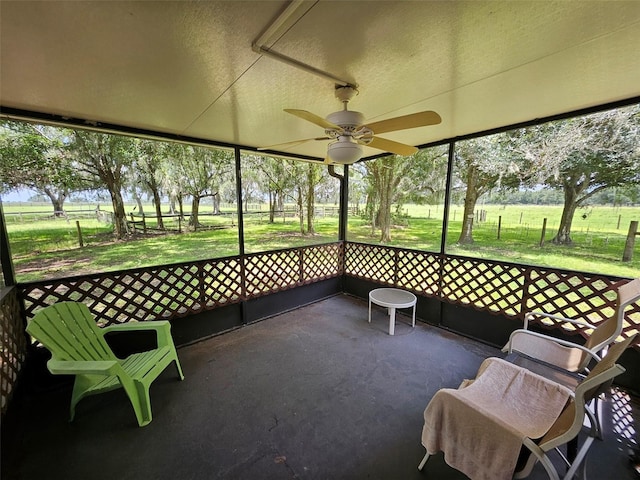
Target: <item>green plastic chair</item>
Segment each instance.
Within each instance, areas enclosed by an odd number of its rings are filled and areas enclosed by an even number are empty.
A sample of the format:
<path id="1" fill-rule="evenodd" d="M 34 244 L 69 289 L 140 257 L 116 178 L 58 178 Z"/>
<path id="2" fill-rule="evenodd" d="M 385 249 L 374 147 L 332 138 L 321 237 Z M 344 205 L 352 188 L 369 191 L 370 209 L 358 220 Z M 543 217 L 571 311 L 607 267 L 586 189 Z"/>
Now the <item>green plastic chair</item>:
<path id="1" fill-rule="evenodd" d="M 70 421 L 74 420 L 76 404 L 84 397 L 120 388 L 124 389 L 132 404 L 139 426 L 145 426 L 151 422 L 152 416 L 149 394 L 150 385 L 171 362 L 175 362 L 180 379 L 184 377 L 170 331 L 170 323 L 166 321 L 152 321 L 121 324 L 102 328 L 98 327 L 93 316 L 85 304 L 74 302 L 60 302 L 40 310 L 29 323 L 26 329 L 28 333 L 44 345 L 53 355 L 46 365 L 52 374 L 76 375 L 70 407 Z M 105 333 L 119 331 L 141 331 L 154 330 L 157 335 L 157 349 L 133 354 L 124 359 L 117 358 L 104 339 Z"/>

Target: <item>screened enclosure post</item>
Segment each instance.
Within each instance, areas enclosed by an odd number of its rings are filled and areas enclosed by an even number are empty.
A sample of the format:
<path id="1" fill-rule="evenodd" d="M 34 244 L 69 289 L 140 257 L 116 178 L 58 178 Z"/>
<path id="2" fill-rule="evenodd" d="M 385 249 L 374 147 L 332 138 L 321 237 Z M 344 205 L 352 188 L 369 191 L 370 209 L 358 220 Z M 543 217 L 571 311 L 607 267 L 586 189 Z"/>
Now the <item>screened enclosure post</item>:
<path id="1" fill-rule="evenodd" d="M 236 183 L 236 200 L 237 204 L 238 226 L 239 255 L 243 256 L 245 252 L 244 243 L 244 227 L 242 207 L 242 190 L 241 167 L 241 157 L 240 148 L 234 148 Z"/>
<path id="2" fill-rule="evenodd" d="M 241 153 L 239 147 L 234 147 L 236 185 L 236 198 L 238 221 L 238 242 L 239 250 L 238 250 L 240 266 L 240 280 L 241 300 L 240 305 L 242 324 L 247 324 L 247 315 L 245 305 L 247 293 L 246 286 L 245 248 L 244 225 L 242 207 L 242 189 L 241 166 Z"/>
<path id="3" fill-rule="evenodd" d="M 444 268 L 446 260 L 446 245 L 451 195 L 451 189 L 453 174 L 453 168 L 455 152 L 455 142 L 449 142 L 447 168 L 445 188 L 442 228 L 438 266 L 437 292 L 437 296 L 439 299 L 443 299 L 443 288 Z M 438 324 L 443 324 L 443 309 L 440 309 Z"/>
<path id="4" fill-rule="evenodd" d="M 450 141 L 448 152 L 448 162 L 445 189 L 444 206 L 443 221 L 441 238 L 440 249 L 440 254 L 444 256 L 445 251 L 447 236 L 449 212 L 450 206 L 453 164 L 455 152 L 455 143 Z"/>
<path id="5" fill-rule="evenodd" d="M 343 165 L 343 175 L 336 173 L 334 165 L 328 165 L 328 171 L 329 175 L 339 180 L 340 184 L 340 197 L 339 220 L 338 241 L 346 241 L 346 236 L 348 216 L 348 165 Z"/>
<path id="6" fill-rule="evenodd" d="M 5 218 L 4 214 L 2 201 L 0 199 L 0 264 L 2 276 L 0 287 L 5 286 L 12 286 L 16 284 L 15 277 L 15 273 L 11 255 L 7 229 L 6 228 Z"/>
<path id="7" fill-rule="evenodd" d="M 341 181 L 340 192 L 340 207 L 339 230 L 339 241 L 346 241 L 347 228 L 349 204 L 349 191 L 348 173 L 349 169 L 348 165 L 344 165 L 343 177 Z"/>

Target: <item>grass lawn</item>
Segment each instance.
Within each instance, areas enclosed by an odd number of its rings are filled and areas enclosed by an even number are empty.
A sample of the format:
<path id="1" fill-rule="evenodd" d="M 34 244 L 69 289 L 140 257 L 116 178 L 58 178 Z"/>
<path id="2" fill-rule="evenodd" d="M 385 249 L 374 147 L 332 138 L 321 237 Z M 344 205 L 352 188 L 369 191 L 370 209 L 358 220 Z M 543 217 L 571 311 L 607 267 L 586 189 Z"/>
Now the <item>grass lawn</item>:
<path id="1" fill-rule="evenodd" d="M 129 241 L 113 241 L 112 224 L 98 219 L 91 205 L 80 206 L 68 205 L 68 211 L 85 210 L 78 213 L 70 213 L 68 218 L 51 218 L 48 205 L 19 205 L 5 204 L 4 210 L 17 279 L 23 282 L 88 273 L 176 263 L 235 255 L 239 254 L 237 217 L 231 214 L 220 216 L 202 216 L 201 220 L 206 229 L 194 232 L 188 231 L 174 219 L 165 220 L 165 226 L 177 231 L 179 226 L 184 233 L 159 234 L 153 232 L 154 220 L 148 220 L 149 232 L 145 235 L 138 231 Z M 621 260 L 630 220 L 640 219 L 640 207 L 596 207 L 577 211 L 573 226 L 573 246 L 559 246 L 551 243 L 561 212 L 561 206 L 511 205 L 488 205 L 477 208 L 486 211 L 486 219 L 474 223 L 474 243 L 470 245 L 457 245 L 461 225 L 462 207 L 451 207 L 446 248 L 447 253 L 489 259 L 625 277 L 640 277 L 640 238 L 636 245 L 634 260 L 625 264 Z M 273 224 L 269 222 L 266 212 L 244 216 L 245 252 L 250 253 L 337 241 L 338 217 L 330 216 L 316 218 L 314 235 L 301 235 L 298 217 L 277 218 Z M 436 252 L 440 250 L 443 207 L 410 205 L 403 208 L 403 214 L 392 231 L 392 246 Z M 349 218 L 348 240 L 366 243 L 378 243 L 379 231 L 372 234 L 370 225 L 362 218 L 355 216 Z M 542 221 L 548 218 L 545 242 L 540 246 Z M 77 221 L 80 225 L 84 247 L 79 247 Z M 499 217 L 501 226 L 499 240 L 497 234 Z M 132 204 L 126 211 L 132 211 Z"/>

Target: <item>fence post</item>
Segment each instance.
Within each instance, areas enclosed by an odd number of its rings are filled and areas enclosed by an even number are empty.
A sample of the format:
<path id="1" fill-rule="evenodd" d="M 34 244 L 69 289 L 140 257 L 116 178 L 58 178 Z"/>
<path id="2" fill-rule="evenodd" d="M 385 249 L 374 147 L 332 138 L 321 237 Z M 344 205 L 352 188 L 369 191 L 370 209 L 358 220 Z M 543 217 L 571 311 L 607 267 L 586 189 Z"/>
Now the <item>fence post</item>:
<path id="1" fill-rule="evenodd" d="M 625 246 L 622 259 L 623 262 L 629 262 L 632 260 L 635 241 L 635 237 L 639 234 L 638 229 L 638 221 L 631 221 L 630 224 Z"/>
<path id="2" fill-rule="evenodd" d="M 143 212 L 142 216 L 143 232 L 145 234 L 147 233 L 147 229 L 146 222 L 145 214 Z"/>
<path id="3" fill-rule="evenodd" d="M 616 229 L 619 229 L 620 227 L 621 219 L 621 215 L 619 215 L 618 218 L 617 225 Z"/>
<path id="4" fill-rule="evenodd" d="M 546 234 L 547 218 L 544 218 L 543 220 L 542 233 L 541 232 L 540 246 L 541 248 L 544 244 L 545 234 Z"/>
<path id="5" fill-rule="evenodd" d="M 501 228 L 501 216 L 499 216 L 498 221 L 497 239 L 500 240 Z"/>
<path id="6" fill-rule="evenodd" d="M 76 224 L 78 235 L 79 245 L 82 249 L 83 245 L 84 247 L 82 233 L 79 220 L 76 220 Z"/>

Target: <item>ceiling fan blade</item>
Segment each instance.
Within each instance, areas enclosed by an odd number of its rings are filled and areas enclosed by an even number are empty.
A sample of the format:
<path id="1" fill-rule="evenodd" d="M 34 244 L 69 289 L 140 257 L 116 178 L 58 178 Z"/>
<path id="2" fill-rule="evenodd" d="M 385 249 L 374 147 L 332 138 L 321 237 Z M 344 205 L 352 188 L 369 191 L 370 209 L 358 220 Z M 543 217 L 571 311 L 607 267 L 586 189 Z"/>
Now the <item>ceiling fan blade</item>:
<path id="1" fill-rule="evenodd" d="M 291 114 L 327 129 L 342 130 L 341 127 L 330 122 L 321 117 L 310 112 L 304 110 L 290 109 L 284 109 L 284 111 Z"/>
<path id="2" fill-rule="evenodd" d="M 374 136 L 371 142 L 367 146 L 386 151 L 399 155 L 404 156 L 408 156 L 413 154 L 417 152 L 419 148 L 390 140 Z"/>
<path id="3" fill-rule="evenodd" d="M 372 130 L 375 134 L 379 134 L 394 131 L 419 127 L 424 126 L 433 125 L 441 123 L 441 118 L 435 111 L 424 111 L 416 113 L 397 117 L 372 123 L 366 125 L 366 127 Z"/>
<path id="4" fill-rule="evenodd" d="M 292 147 L 311 141 L 324 140 L 329 140 L 329 137 L 315 137 L 317 138 L 312 138 L 299 140 L 277 144 L 263 147 L 259 147 L 256 149 L 260 151 L 265 150 L 285 150 Z"/>

